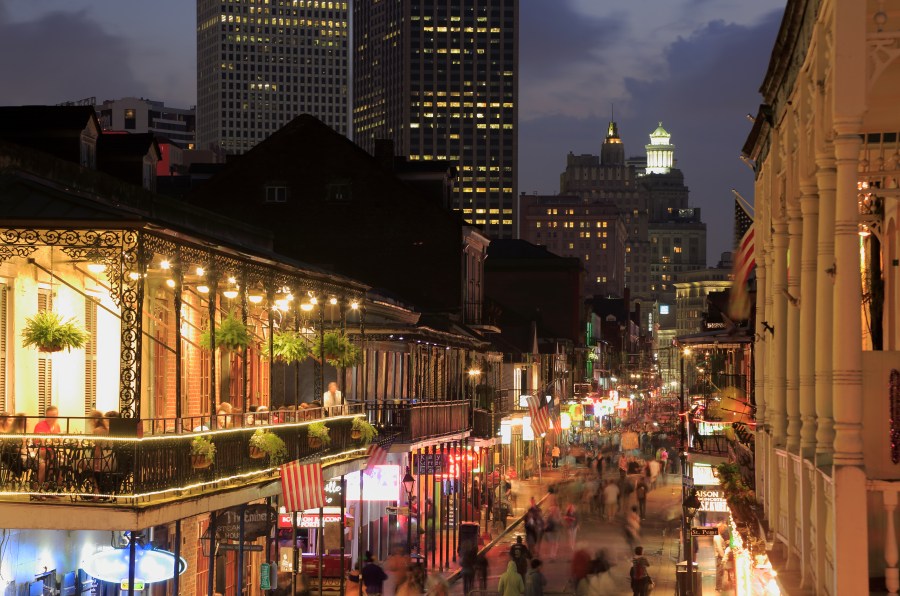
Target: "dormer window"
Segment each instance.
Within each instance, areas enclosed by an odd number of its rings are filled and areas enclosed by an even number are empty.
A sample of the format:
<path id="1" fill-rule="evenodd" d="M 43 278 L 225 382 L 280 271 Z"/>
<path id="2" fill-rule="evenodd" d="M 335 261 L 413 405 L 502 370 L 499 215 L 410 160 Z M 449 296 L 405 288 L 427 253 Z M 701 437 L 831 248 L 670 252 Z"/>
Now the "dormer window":
<path id="1" fill-rule="evenodd" d="M 342 181 L 340 182 L 330 183 L 327 187 L 327 200 L 334 202 L 345 202 L 351 200 L 351 183 L 348 181 Z"/>
<path id="2" fill-rule="evenodd" d="M 265 188 L 265 203 L 286 203 L 288 199 L 288 187 L 284 185 L 267 185 Z"/>

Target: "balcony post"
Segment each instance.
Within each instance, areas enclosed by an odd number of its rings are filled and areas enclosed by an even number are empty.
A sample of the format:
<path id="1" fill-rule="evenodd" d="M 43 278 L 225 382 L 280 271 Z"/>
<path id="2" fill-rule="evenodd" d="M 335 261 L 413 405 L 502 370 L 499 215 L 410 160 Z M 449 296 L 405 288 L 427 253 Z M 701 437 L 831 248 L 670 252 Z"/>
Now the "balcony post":
<path id="1" fill-rule="evenodd" d="M 886 522 L 885 527 L 886 537 L 884 551 L 886 566 L 885 572 L 886 586 L 889 594 L 897 594 L 900 589 L 900 570 L 898 570 L 898 549 L 895 526 L 894 517 L 898 502 L 898 494 L 890 487 L 885 487 L 882 492 L 884 504 Z"/>

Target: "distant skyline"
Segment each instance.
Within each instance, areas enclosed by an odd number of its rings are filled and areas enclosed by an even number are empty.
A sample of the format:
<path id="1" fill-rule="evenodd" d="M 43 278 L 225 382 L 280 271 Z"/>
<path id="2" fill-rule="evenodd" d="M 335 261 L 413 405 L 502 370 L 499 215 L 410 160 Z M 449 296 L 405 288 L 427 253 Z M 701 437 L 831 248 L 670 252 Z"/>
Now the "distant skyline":
<path id="1" fill-rule="evenodd" d="M 722 250 L 731 250 L 733 187 L 752 201 L 752 172 L 737 159 L 750 126 L 744 114 L 755 113 L 761 98 L 758 93 L 786 2 L 782 0 L 630 0 L 520 0 L 520 75 L 519 192 L 556 193 L 567 153 L 598 153 L 613 104 L 627 155 L 642 155 L 650 133 L 660 120 L 673 136 L 678 163 L 691 190 L 691 203 L 702 208 L 709 229 L 708 262 L 713 266 Z M 0 72 L 4 73 L 0 105 L 48 104 L 94 96 L 99 101 L 126 96 L 148 97 L 180 108 L 196 104 L 196 5 L 191 0 L 158 0 L 154 2 L 123 2 L 119 0 L 0 0 Z"/>

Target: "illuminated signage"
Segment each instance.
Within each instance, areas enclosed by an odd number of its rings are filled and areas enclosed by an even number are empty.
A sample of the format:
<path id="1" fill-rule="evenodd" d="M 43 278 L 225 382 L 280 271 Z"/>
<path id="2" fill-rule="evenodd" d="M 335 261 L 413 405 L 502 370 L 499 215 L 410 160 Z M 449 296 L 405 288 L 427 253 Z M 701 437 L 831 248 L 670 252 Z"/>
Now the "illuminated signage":
<path id="1" fill-rule="evenodd" d="M 524 416 L 522 420 L 523 425 L 522 428 L 522 440 L 534 440 L 535 438 L 534 429 L 532 428 L 531 417 L 529 416 Z"/>
<path id="2" fill-rule="evenodd" d="M 701 503 L 700 511 L 715 512 L 728 512 L 727 503 L 723 491 L 714 489 L 701 489 L 696 491 L 696 494 Z"/>
<path id="3" fill-rule="evenodd" d="M 366 502 L 377 501 L 398 501 L 400 492 L 401 480 L 400 465 L 377 465 L 364 473 L 363 483 L 362 500 Z M 360 500 L 360 471 L 345 475 L 347 490 L 347 502 L 353 503 Z"/>
<path id="4" fill-rule="evenodd" d="M 717 470 L 709 466 L 694 464 L 692 468 L 692 475 L 695 485 L 708 486 L 719 486 L 718 474 Z"/>

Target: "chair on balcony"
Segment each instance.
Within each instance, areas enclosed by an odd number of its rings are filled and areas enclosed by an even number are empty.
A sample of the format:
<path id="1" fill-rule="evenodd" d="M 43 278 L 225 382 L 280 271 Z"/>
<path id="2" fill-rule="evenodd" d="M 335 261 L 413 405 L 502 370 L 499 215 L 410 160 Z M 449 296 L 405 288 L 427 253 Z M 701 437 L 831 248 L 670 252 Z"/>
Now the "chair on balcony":
<path id="1" fill-rule="evenodd" d="M 29 469 L 27 465 L 27 458 L 22 458 L 22 440 L 18 439 L 6 440 L 0 443 L 0 485 L 5 487 L 22 486 L 25 484 Z"/>

